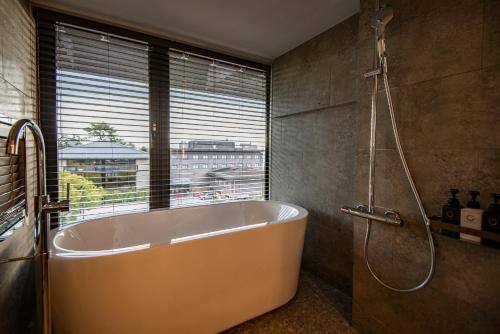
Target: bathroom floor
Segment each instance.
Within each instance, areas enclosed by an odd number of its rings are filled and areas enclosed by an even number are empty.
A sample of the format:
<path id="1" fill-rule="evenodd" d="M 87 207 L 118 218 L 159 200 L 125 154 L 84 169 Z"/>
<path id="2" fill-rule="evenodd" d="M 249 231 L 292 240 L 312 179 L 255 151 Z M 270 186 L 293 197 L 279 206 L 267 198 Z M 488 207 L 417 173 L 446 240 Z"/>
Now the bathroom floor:
<path id="1" fill-rule="evenodd" d="M 287 304 L 275 310 L 226 331 L 222 334 L 230 334 L 243 333 L 247 334 L 258 333 L 271 333 L 275 334 L 288 333 L 305 333 L 309 334 L 318 333 L 359 333 L 348 323 L 351 316 L 350 311 L 350 302 L 349 298 L 340 293 L 320 279 L 305 271 L 302 271 L 298 292 L 296 296 Z"/>

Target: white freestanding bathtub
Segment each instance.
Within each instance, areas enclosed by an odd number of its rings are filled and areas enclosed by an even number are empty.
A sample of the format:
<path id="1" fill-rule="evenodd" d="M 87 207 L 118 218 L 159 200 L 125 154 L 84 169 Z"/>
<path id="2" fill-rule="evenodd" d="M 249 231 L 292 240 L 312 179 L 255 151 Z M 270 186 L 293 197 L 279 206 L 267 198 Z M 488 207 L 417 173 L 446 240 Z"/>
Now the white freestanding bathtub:
<path id="1" fill-rule="evenodd" d="M 294 205 L 270 201 L 251 201 L 158 211 L 94 220 L 66 227 L 54 234 L 49 264 L 53 328 L 55 334 L 67 334 L 160 333 L 165 334 L 186 333 L 217 333 L 285 304 L 294 296 L 297 287 L 307 215 L 307 211 Z"/>

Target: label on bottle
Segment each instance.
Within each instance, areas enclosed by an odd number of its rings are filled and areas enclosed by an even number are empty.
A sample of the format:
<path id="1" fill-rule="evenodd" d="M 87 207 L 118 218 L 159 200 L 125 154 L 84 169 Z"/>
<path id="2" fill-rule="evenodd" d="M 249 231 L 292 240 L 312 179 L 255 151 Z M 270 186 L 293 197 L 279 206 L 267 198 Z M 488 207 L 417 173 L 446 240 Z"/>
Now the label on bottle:
<path id="1" fill-rule="evenodd" d="M 468 208 L 464 208 L 461 212 L 460 226 L 464 227 L 477 230 L 481 230 L 481 219 L 483 210 L 477 209 Z M 460 233 L 460 239 L 466 241 L 478 244 L 482 241 L 480 237 L 464 233 Z"/>

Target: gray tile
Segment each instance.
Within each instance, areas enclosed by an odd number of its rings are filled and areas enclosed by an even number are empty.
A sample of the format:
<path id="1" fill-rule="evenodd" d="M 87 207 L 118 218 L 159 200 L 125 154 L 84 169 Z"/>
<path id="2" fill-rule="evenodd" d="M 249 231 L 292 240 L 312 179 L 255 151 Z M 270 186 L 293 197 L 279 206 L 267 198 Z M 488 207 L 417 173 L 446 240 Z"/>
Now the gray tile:
<path id="1" fill-rule="evenodd" d="M 416 17 L 405 21 L 391 34 L 387 33 L 387 48 L 389 67 L 392 78 L 392 83 L 397 86 L 419 82 L 480 69 L 482 53 L 482 22 L 483 8 L 474 4 L 460 6 L 440 8 L 425 15 Z"/>
<path id="2" fill-rule="evenodd" d="M 0 77 L 3 77 L 3 41 L 5 33 L 3 26 L 3 25 L 0 21 Z"/>
<path id="3" fill-rule="evenodd" d="M 350 233 L 344 229 L 340 234 L 338 230 L 323 227 L 313 222 L 318 218 L 314 211 L 311 215 L 307 230 L 304 248 L 303 261 L 303 266 L 332 284 L 345 293 L 350 295 L 352 288 L 352 229 Z"/>
<path id="4" fill-rule="evenodd" d="M 279 118 L 281 139 L 273 143 L 272 198 L 299 204 L 310 211 L 308 232 L 306 236 L 304 255 L 304 265 L 336 285 L 346 293 L 350 294 L 352 279 L 352 226 L 350 218 L 340 213 L 340 207 L 351 202 L 352 187 L 351 182 L 354 176 L 355 162 L 355 105 L 323 109 L 319 111 L 302 113 Z"/>
<path id="5" fill-rule="evenodd" d="M 410 120 L 405 124 L 407 136 L 406 147 L 410 149 L 454 148 L 459 147 L 465 149 L 498 148 L 500 140 L 500 113 L 496 110 L 500 99 L 497 88 L 500 83 L 500 67 L 496 66 L 485 70 L 471 72 L 436 80 L 400 87 L 399 98 L 399 112 L 404 115 L 409 115 Z"/>
<path id="6" fill-rule="evenodd" d="M 302 64 L 306 62 L 312 62 L 328 58 L 331 54 L 342 52 L 356 44 L 358 29 L 358 15 L 353 15 L 342 22 L 318 35 L 294 49 L 279 57 L 273 62 L 273 67 L 289 66 Z"/>
<path id="7" fill-rule="evenodd" d="M 470 244 L 442 236 L 436 236 L 439 244 L 438 260 L 441 266 L 437 269 L 435 282 L 433 282 L 433 288 L 449 298 L 456 298 L 491 312 L 500 307 L 500 302 L 495 294 L 490 293 L 493 291 L 499 291 L 500 287 L 500 283 L 496 278 L 500 273 L 500 251 L 495 249 Z M 455 275 L 449 275 L 452 271 Z"/>
<path id="8" fill-rule="evenodd" d="M 336 26 L 277 59 L 273 64 L 273 84 L 274 88 L 273 107 L 274 116 L 280 116 L 322 108 L 354 101 L 356 97 L 356 60 L 357 16 L 353 16 Z"/>
<path id="9" fill-rule="evenodd" d="M 4 78 L 23 93 L 29 96 L 34 96 L 35 70 L 36 61 L 35 60 L 35 45 L 34 24 L 30 18 L 24 12 L 22 6 L 16 1 L 7 1 L 0 10 L 0 14 L 3 18 L 0 31 L 2 32 L 2 70 Z"/>
<path id="10" fill-rule="evenodd" d="M 32 96 L 33 92 L 32 85 L 33 83 L 31 75 L 31 70 L 30 66 L 31 64 L 26 61 L 28 60 L 21 58 L 20 51 L 16 49 L 13 45 L 4 44 L 2 68 L 3 68 L 3 75 L 4 79 L 24 94 L 28 96 Z"/>
<path id="11" fill-rule="evenodd" d="M 273 111 L 274 116 L 281 116 L 320 108 L 328 106 L 330 98 L 330 60 L 319 60 L 315 61 L 282 67 L 275 66 L 273 70 L 273 84 L 279 86 L 277 96 L 273 97 L 273 102 L 278 104 L 278 109 Z"/>
<path id="12" fill-rule="evenodd" d="M 468 7 L 473 6 L 482 7 L 484 1 L 480 0 L 442 0 L 438 1 L 428 0 L 421 0 L 417 1 L 411 0 L 400 0 L 399 8 L 399 12 L 402 21 L 421 16 L 425 16 L 434 11 L 439 10 L 445 9 L 446 10 L 455 7 Z"/>
<path id="13" fill-rule="evenodd" d="M 497 0 L 485 0 L 484 5 L 484 18 L 483 53 L 483 67 L 486 67 L 500 64 L 500 2 Z"/>
<path id="14" fill-rule="evenodd" d="M 388 105 L 388 101 L 385 90 L 381 90 L 378 94 L 377 125 L 376 142 L 378 149 L 395 149 L 396 147 Z M 358 134 L 358 149 L 368 150 L 370 143 L 371 109 L 371 95 L 359 95 L 357 116 Z M 412 127 L 412 123 L 411 115 L 408 110 L 400 108 L 399 88 L 395 87 L 390 90 L 395 116 L 396 122 L 403 147 L 407 146 L 411 139 L 408 129 Z"/>
<path id="15" fill-rule="evenodd" d="M 330 105 L 337 105 L 346 103 L 356 101 L 357 97 L 357 56 L 356 47 L 353 43 L 353 45 L 334 55 L 331 59 L 332 64 L 331 68 L 330 89 Z"/>
<path id="16" fill-rule="evenodd" d="M 500 164 L 500 150 L 479 150 L 477 153 L 478 162 L 477 169 L 477 173 L 474 178 L 472 184 L 471 189 L 479 189 L 481 192 L 481 200 L 482 208 L 486 209 L 488 205 L 492 202 L 490 195 L 491 193 L 498 192 L 500 188 L 500 171 L 498 167 Z"/>
<path id="17" fill-rule="evenodd" d="M 458 149 L 436 149 L 434 150 L 417 150 L 408 154 L 408 163 L 413 173 L 415 183 L 420 191 L 424 206 L 426 208 L 429 215 L 441 215 L 441 209 L 449 196 L 448 189 L 452 188 L 456 188 L 462 191 L 459 195 L 462 204 L 466 204 L 467 195 L 467 191 L 473 188 L 473 180 L 475 179 L 476 167 L 476 155 L 466 150 Z"/>
<path id="18" fill-rule="evenodd" d="M 21 92 L 10 83 L 0 78 L 0 106 L 2 106 L 0 113 L 6 116 L 9 116 L 15 119 L 18 119 L 24 117 L 29 117 L 34 109 L 27 110 L 25 103 L 25 96 Z"/>
<path id="19" fill-rule="evenodd" d="M 388 334 L 393 333 L 383 322 L 376 319 L 372 317 L 370 311 L 365 311 L 357 304 L 353 304 L 353 326 L 357 329 L 362 333 L 368 334 L 379 333 L 383 333 Z"/>

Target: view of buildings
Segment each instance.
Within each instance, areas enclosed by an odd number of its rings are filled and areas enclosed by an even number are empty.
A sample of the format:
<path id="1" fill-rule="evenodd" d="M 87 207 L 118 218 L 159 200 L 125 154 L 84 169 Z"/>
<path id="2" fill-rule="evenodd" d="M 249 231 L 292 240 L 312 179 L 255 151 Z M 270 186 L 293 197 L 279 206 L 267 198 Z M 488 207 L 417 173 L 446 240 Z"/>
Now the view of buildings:
<path id="1" fill-rule="evenodd" d="M 239 199 L 262 198 L 264 194 L 264 154 L 256 145 L 248 144 L 237 144 L 231 141 L 196 140 L 185 143 L 181 143 L 177 149 L 171 149 L 170 167 L 171 171 L 171 206 L 178 206 L 195 204 L 201 201 L 213 201 L 229 199 Z"/>
<path id="2" fill-rule="evenodd" d="M 149 153 L 116 141 L 101 140 L 88 143 L 72 142 L 59 151 L 59 170 L 62 174 L 62 183 L 67 182 L 69 177 L 73 179 L 72 200 L 75 220 L 81 220 L 106 216 L 111 213 L 149 210 L 150 168 Z M 230 200 L 262 199 L 265 193 L 264 170 L 265 161 L 264 152 L 255 145 L 249 144 L 240 144 L 230 141 L 195 140 L 180 144 L 178 148 L 171 149 L 170 160 L 170 180 L 165 180 L 166 187 L 170 183 L 170 203 L 171 207 L 205 204 Z M 92 189 L 95 195 L 88 195 Z M 81 177 L 75 182 L 75 176 Z"/>

